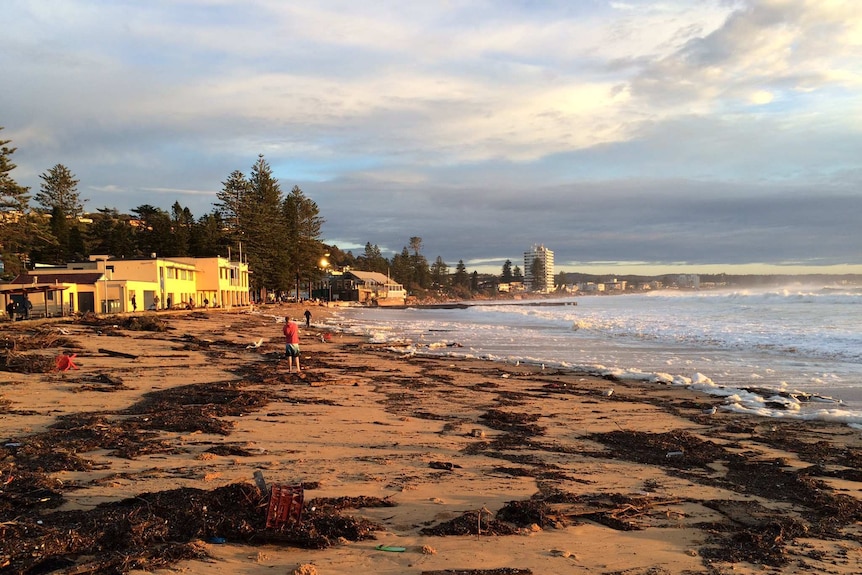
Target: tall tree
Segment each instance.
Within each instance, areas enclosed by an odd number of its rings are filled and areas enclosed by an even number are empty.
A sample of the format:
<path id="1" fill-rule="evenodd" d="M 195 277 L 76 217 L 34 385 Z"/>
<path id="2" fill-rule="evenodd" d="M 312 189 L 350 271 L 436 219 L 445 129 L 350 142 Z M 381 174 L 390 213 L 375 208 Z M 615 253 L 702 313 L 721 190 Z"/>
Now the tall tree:
<path id="1" fill-rule="evenodd" d="M 230 245 L 230 241 L 227 235 L 223 232 L 226 226 L 220 214 L 217 210 L 201 217 L 192 228 L 190 238 L 190 253 L 196 257 L 207 257 L 226 256 Z"/>
<path id="2" fill-rule="evenodd" d="M 556 275 L 555 286 L 560 289 L 564 287 L 568 284 L 568 276 L 565 271 L 561 271 Z"/>
<path id="3" fill-rule="evenodd" d="M 129 223 L 130 217 L 119 213 L 116 209 L 106 207 L 98 209 L 91 216 L 94 222 L 86 228 L 85 241 L 87 253 L 112 255 L 116 257 L 134 257 L 142 255 L 137 249 L 136 240 L 133 229 Z"/>
<path id="4" fill-rule="evenodd" d="M 512 276 L 513 274 L 513 281 L 516 282 L 523 282 L 523 275 L 521 270 L 519 266 L 516 265 L 513 269 Z"/>
<path id="5" fill-rule="evenodd" d="M 390 262 L 383 256 L 380 249 L 377 245 L 373 245 L 369 242 L 367 242 L 364 249 L 363 255 L 359 256 L 356 263 L 359 269 L 363 271 L 369 271 L 383 273 L 389 273 Z"/>
<path id="6" fill-rule="evenodd" d="M 342 268 L 347 267 L 352 268 L 356 268 L 356 258 L 351 251 L 344 252 L 336 245 L 331 245 L 329 246 L 325 246 L 326 251 L 330 253 L 329 261 L 331 262 L 333 268 Z"/>
<path id="7" fill-rule="evenodd" d="M 432 287 L 439 289 L 447 288 L 448 284 L 448 275 L 449 273 L 447 264 L 444 261 L 441 256 L 438 256 L 435 261 L 431 266 L 430 270 L 431 282 Z"/>
<path id="8" fill-rule="evenodd" d="M 62 264 L 67 262 L 73 253 L 81 251 L 73 248 L 70 244 L 73 237 L 80 239 L 79 218 L 83 213 L 83 206 L 77 188 L 79 182 L 68 168 L 61 164 L 57 164 L 46 172 L 40 175 L 42 182 L 34 198 L 40 207 L 40 213 L 50 213 L 50 231 L 54 240 L 46 250 L 38 254 L 39 259 L 45 259 L 54 264 Z"/>
<path id="9" fill-rule="evenodd" d="M 29 193 L 29 188 L 20 185 L 9 175 L 16 166 L 10 159 L 16 148 L 7 146 L 12 141 L 0 139 L 0 253 L 4 266 L 4 275 L 10 277 L 20 272 L 24 266 L 24 262 L 29 258 L 30 240 L 30 221 L 28 217 Z"/>
<path id="10" fill-rule="evenodd" d="M 409 244 L 410 248 L 413 253 L 413 255 L 417 256 L 420 254 L 422 246 L 422 237 L 414 236 L 409 239 Z"/>
<path id="11" fill-rule="evenodd" d="M 190 246 L 192 231 L 194 224 L 194 219 L 189 209 L 181 206 L 176 200 L 171 209 L 171 223 L 173 234 L 173 245 L 170 251 L 171 255 L 181 257 L 190 255 Z"/>
<path id="12" fill-rule="evenodd" d="M 401 284 L 409 291 L 412 287 L 413 269 L 410 261 L 411 257 L 407 247 L 405 245 L 400 254 L 395 254 L 392 259 L 391 266 L 391 277 L 397 282 Z"/>
<path id="13" fill-rule="evenodd" d="M 170 216 L 165 210 L 144 203 L 131 211 L 137 216 L 138 224 L 136 228 L 135 237 L 137 245 L 137 252 L 142 255 L 148 256 L 153 253 L 160 257 L 170 257 L 176 255 L 175 239 L 173 234 Z"/>
<path id="14" fill-rule="evenodd" d="M 244 195 L 238 209 L 238 217 L 249 265 L 255 272 L 250 276 L 253 289 L 286 290 L 291 286 L 290 272 L 294 268 L 289 261 L 286 249 L 287 235 L 283 216 L 282 195 L 279 183 L 273 174 L 270 166 L 261 153 L 252 168 L 248 184 L 248 193 Z"/>
<path id="15" fill-rule="evenodd" d="M 469 276 L 465 265 L 463 260 L 459 260 L 458 264 L 456 266 L 456 270 L 452 282 L 454 286 L 461 288 L 469 288 Z"/>
<path id="16" fill-rule="evenodd" d="M 501 278 L 500 279 L 501 283 L 511 283 L 514 279 L 512 268 L 512 264 L 511 260 L 507 259 L 504 263 L 502 270 Z"/>
<path id="17" fill-rule="evenodd" d="M 545 268 L 544 261 L 540 258 L 537 257 L 532 260 L 530 267 L 530 272 L 532 279 L 531 289 L 535 291 L 542 290 L 545 288 Z"/>
<path id="18" fill-rule="evenodd" d="M 290 265 L 290 270 L 303 281 L 314 281 L 320 277 L 319 262 L 326 250 L 320 239 L 322 225 L 324 221 L 315 202 L 306 196 L 298 186 L 294 186 L 283 202 L 282 211 L 286 228 L 287 241 L 286 245 L 287 259 Z"/>
<path id="19" fill-rule="evenodd" d="M 68 217 L 75 220 L 83 214 L 83 204 L 77 189 L 79 181 L 67 167 L 62 164 L 58 164 L 39 176 L 42 181 L 40 185 L 40 191 L 36 193 L 34 199 L 41 207 L 44 212 L 51 212 L 57 208 Z"/>
<path id="20" fill-rule="evenodd" d="M 412 269 L 411 279 L 412 277 L 412 285 L 426 290 L 431 285 L 431 276 L 427 259 L 421 254 L 422 242 L 422 238 L 417 236 L 409 238 L 409 242 L 412 252 L 410 256 L 410 265 Z"/>
<path id="21" fill-rule="evenodd" d="M 230 175 L 226 181 L 222 182 L 223 188 L 215 195 L 219 201 L 215 204 L 215 209 L 224 223 L 231 240 L 235 243 L 241 240 L 242 225 L 246 222 L 249 215 L 247 208 L 247 199 L 250 193 L 250 183 L 241 171 L 235 170 Z"/>

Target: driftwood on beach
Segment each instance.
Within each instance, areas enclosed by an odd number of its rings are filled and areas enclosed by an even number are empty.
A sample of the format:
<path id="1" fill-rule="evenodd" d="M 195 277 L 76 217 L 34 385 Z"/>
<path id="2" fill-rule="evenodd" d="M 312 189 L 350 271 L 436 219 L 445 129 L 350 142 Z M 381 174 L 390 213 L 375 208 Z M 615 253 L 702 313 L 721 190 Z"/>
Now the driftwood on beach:
<path id="1" fill-rule="evenodd" d="M 680 548 L 674 558 L 677 571 L 720 573 L 738 569 L 843 573 L 860 572 L 862 550 L 856 529 L 862 519 L 857 483 L 862 481 L 862 446 L 856 435 L 831 424 L 703 414 L 706 403 L 691 392 L 616 384 L 612 398 L 601 393 L 607 382 L 580 374 L 444 358 L 400 357 L 357 340 L 304 345 L 303 375 L 287 373 L 277 346 L 266 342 L 249 350 L 247 341 L 269 325 L 265 317 L 232 317 L 202 325 L 194 335 L 180 316 L 135 344 L 132 329 L 111 332 L 128 343 L 120 354 L 101 353 L 109 348 L 89 345 L 101 355 L 92 369 L 11 376 L 0 389 L 4 437 L 0 447 L 0 568 L 15 573 L 125 573 L 134 569 L 156 569 L 218 553 L 218 542 L 316 549 L 339 545 L 361 565 L 375 549 L 350 543 L 382 537 L 407 543 L 391 548 L 410 555 L 424 544 L 447 550 L 449 538 L 479 538 L 487 542 L 529 536 L 525 553 L 510 555 L 508 566 L 486 564 L 495 557 L 447 551 L 456 568 L 428 565 L 422 573 L 539 573 L 551 541 L 578 540 L 578 550 L 557 549 L 551 556 L 600 572 L 612 572 L 588 556 L 595 541 L 581 539 L 584 526 L 598 526 L 606 541 L 626 532 L 647 531 L 670 547 L 675 539 L 661 534 L 683 528 L 700 533 L 698 547 Z M 62 340 L 7 330 L 8 350 L 49 358 L 75 349 L 86 355 L 91 330 L 114 330 L 119 320 L 89 321 L 70 326 Z M 267 527 L 267 483 L 300 482 L 306 491 L 301 522 L 275 530 Z M 42 396 L 82 402 L 97 394 L 110 408 L 59 411 L 62 401 L 38 402 Z M 647 572 L 649 551 L 619 558 L 615 572 Z M 167 351 L 181 346 L 186 358 L 158 352 L 160 346 Z M 437 494 L 431 502 L 414 494 L 428 489 Z M 266 468 L 266 482 L 254 481 L 254 471 Z M 478 493 L 474 505 L 446 502 L 468 498 Z M 214 322 L 231 323 L 234 339 Z"/>

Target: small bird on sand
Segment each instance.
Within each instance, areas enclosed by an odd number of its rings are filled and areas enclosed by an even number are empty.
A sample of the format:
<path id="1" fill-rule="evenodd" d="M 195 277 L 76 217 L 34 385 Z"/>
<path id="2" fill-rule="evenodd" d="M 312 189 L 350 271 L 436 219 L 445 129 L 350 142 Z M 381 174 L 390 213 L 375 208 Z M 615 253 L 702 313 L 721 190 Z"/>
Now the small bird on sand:
<path id="1" fill-rule="evenodd" d="M 603 392 L 603 396 L 607 397 L 611 397 L 613 395 L 614 391 L 612 388 L 610 389 L 608 389 Z"/>
<path id="2" fill-rule="evenodd" d="M 703 409 L 703 414 L 708 415 L 713 415 L 717 412 L 717 408 L 716 406 L 712 406 L 712 407 L 705 409 Z"/>
<path id="3" fill-rule="evenodd" d="M 260 348 L 263 342 L 263 338 L 260 338 L 260 339 L 247 346 L 246 345 L 246 349 L 255 349 Z"/>

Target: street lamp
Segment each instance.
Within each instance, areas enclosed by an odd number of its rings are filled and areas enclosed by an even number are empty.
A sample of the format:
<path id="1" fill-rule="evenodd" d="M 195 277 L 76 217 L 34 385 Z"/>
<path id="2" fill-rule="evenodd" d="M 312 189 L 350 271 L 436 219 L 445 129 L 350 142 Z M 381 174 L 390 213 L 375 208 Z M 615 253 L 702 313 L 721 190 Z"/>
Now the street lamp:
<path id="1" fill-rule="evenodd" d="M 331 255 L 329 253 L 325 253 L 321 259 L 319 263 L 320 268 L 326 273 L 328 274 L 327 281 L 328 289 L 328 293 L 327 306 L 331 302 L 332 296 L 332 279 L 331 272 L 327 271 L 331 268 L 331 264 L 327 258 Z"/>

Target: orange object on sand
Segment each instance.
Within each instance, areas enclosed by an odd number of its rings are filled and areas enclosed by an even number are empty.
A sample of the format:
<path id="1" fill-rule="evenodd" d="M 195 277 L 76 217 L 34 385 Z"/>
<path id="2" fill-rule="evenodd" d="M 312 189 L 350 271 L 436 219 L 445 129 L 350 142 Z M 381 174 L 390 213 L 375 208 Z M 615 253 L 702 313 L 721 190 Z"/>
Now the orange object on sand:
<path id="1" fill-rule="evenodd" d="M 79 369 L 77 365 L 75 365 L 74 360 L 78 354 L 67 355 L 61 354 L 56 357 L 56 371 L 67 371 L 70 369 Z"/>
<path id="2" fill-rule="evenodd" d="M 301 523 L 302 510 L 304 501 L 304 490 L 302 484 L 290 486 L 282 485 L 272 485 L 266 523 L 267 528 L 281 528 L 288 525 Z"/>

